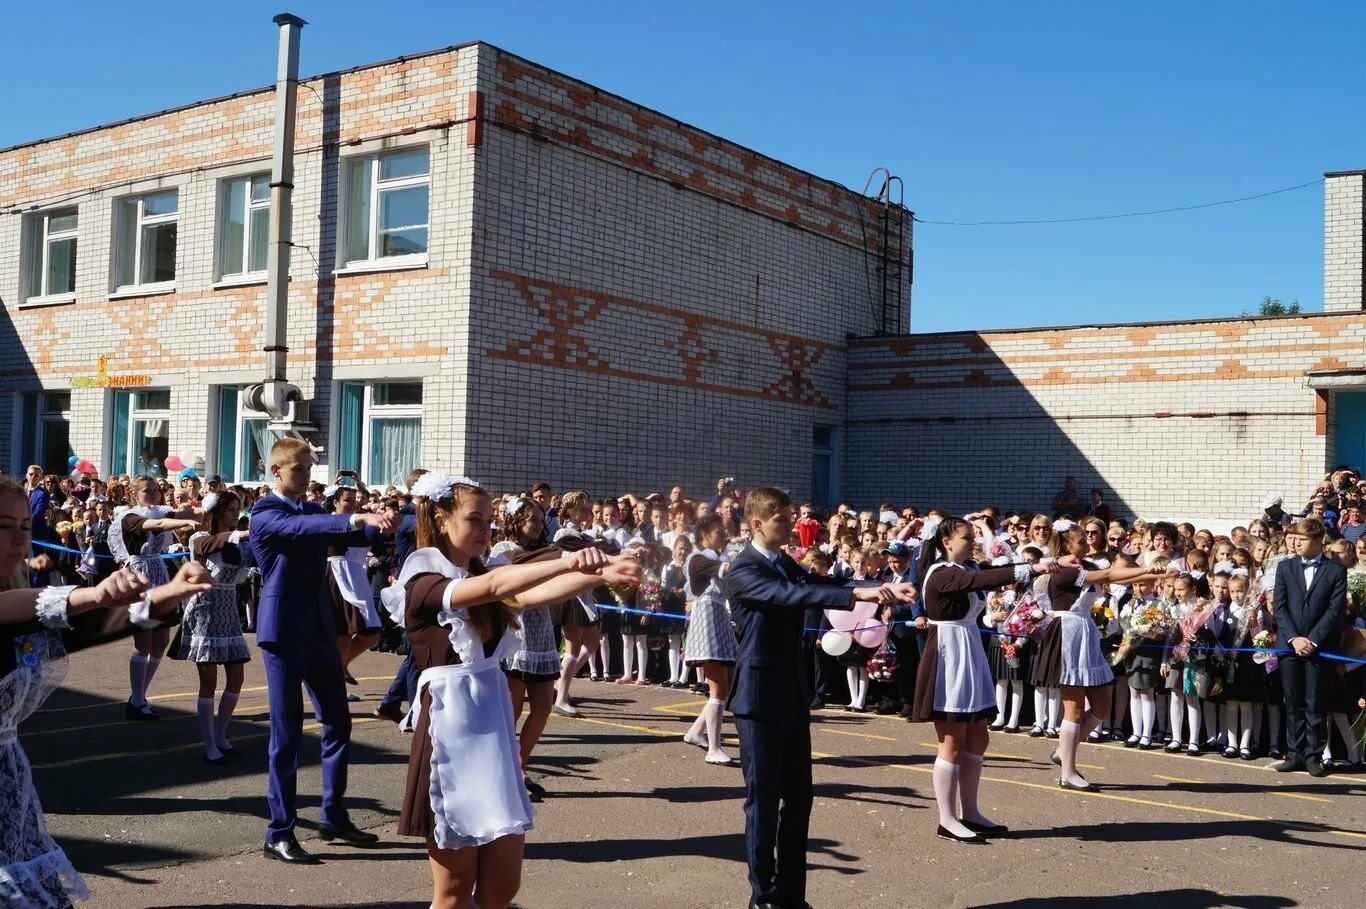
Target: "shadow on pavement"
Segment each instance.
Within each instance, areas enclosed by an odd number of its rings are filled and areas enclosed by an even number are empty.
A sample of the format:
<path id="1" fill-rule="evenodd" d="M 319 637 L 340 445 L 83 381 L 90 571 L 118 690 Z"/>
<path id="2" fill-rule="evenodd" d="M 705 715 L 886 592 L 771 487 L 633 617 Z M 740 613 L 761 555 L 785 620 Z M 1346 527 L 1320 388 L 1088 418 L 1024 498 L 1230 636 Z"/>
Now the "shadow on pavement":
<path id="1" fill-rule="evenodd" d="M 526 844 L 525 859 L 530 862 L 537 859 L 583 863 L 606 863 L 676 856 L 681 857 L 706 858 L 745 863 L 744 836 L 740 833 L 665 839 L 607 839 L 584 842 L 530 842 Z M 821 857 L 842 862 L 855 862 L 859 856 L 840 851 L 836 841 L 811 837 L 808 843 L 808 870 L 830 870 L 849 875 L 860 874 L 865 870 L 856 866 L 819 864 L 810 859 Z"/>
<path id="2" fill-rule="evenodd" d="M 1166 909 L 1275 909 L 1300 905 L 1297 901 L 1283 896 L 1261 895 L 1242 896 L 1223 894 L 1207 890 L 1180 889 L 1164 891 L 1106 896 L 1056 896 L 1022 899 L 978 905 L 975 909 L 1142 909 L 1159 904 Z"/>
<path id="3" fill-rule="evenodd" d="M 1321 834 L 1329 837 L 1337 835 L 1334 828 L 1318 824 L 1290 821 L 1261 820 L 1257 821 L 1239 820 L 1199 822 L 1192 820 L 1167 822 L 1142 821 L 1049 827 L 1011 831 L 1010 839 L 1053 839 L 1074 838 L 1083 842 L 1129 843 L 1142 842 L 1175 842 L 1218 839 L 1223 837 L 1260 839 L 1272 843 L 1310 845 L 1318 848 L 1339 849 L 1360 852 L 1361 846 L 1324 838 L 1312 839 L 1294 834 Z"/>

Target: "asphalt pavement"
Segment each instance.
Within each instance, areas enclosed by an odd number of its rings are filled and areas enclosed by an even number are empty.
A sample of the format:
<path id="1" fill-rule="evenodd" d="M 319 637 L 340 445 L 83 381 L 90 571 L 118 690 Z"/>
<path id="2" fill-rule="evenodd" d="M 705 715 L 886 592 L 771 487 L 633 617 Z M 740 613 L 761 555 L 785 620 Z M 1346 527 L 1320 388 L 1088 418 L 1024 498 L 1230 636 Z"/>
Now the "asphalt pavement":
<path id="1" fill-rule="evenodd" d="M 1361 907 L 1366 864 L 1366 775 L 1276 775 L 1265 760 L 1246 762 L 1083 745 L 1080 761 L 1096 792 L 1063 792 L 1047 759 L 1051 741 L 994 734 L 984 775 L 983 804 L 1012 833 L 977 848 L 937 840 L 930 776 L 934 753 L 932 726 L 828 709 L 815 715 L 816 795 L 810 838 L 808 899 L 814 907 L 988 907 L 1017 909 L 1243 907 Z M 426 909 L 431 883 L 422 843 L 394 834 L 410 739 L 371 713 L 398 662 L 394 655 L 370 653 L 358 660 L 349 802 L 356 823 L 381 835 L 378 848 L 360 849 L 311 840 L 317 821 L 319 781 L 316 730 L 310 725 L 299 778 L 300 837 L 325 863 L 301 869 L 267 861 L 259 854 L 265 815 L 266 696 L 259 658 L 251 663 L 231 737 L 246 759 L 228 768 L 202 762 L 194 711 L 197 684 L 192 666 L 165 660 L 150 695 L 163 718 L 154 724 L 125 721 L 127 646 L 112 645 L 75 655 L 66 685 L 22 732 L 52 833 L 87 879 L 95 907 L 359 906 Z M 704 764 L 703 753 L 680 740 L 703 700 L 688 692 L 577 681 L 582 719 L 553 717 L 535 759 L 534 773 L 550 791 L 528 838 L 519 906 L 528 909 L 746 907 L 741 771 Z"/>

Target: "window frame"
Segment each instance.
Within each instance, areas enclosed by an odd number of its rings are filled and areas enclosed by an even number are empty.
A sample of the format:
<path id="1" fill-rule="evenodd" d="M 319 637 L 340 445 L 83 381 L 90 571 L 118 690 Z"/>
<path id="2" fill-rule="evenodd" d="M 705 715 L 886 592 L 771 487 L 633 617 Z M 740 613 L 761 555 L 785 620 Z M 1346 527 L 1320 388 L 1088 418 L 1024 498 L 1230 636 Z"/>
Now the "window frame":
<path id="1" fill-rule="evenodd" d="M 77 205 L 35 212 L 29 219 L 29 240 L 25 267 L 22 279 L 24 284 L 21 305 L 37 306 L 75 301 L 75 275 L 73 275 L 72 290 L 60 293 L 51 293 L 48 283 L 51 246 L 53 242 L 71 240 L 76 242 L 74 257 L 78 260 L 80 249 L 79 234 L 80 214 Z M 52 232 L 51 222 L 54 218 L 75 215 L 78 224 L 72 229 Z"/>
<path id="2" fill-rule="evenodd" d="M 341 447 L 345 433 L 343 412 L 340 403 L 344 385 L 359 385 L 363 387 L 360 418 L 358 471 L 365 482 L 374 485 L 388 485 L 375 482 L 372 474 L 371 447 L 373 440 L 373 423 L 378 420 L 418 419 L 420 434 L 425 423 L 424 411 L 427 388 L 425 377 L 400 376 L 380 379 L 343 379 L 335 383 L 334 400 L 338 401 L 337 416 L 332 433 L 331 450 L 337 453 L 338 465 L 342 459 Z M 416 383 L 422 390 L 424 403 L 391 405 L 374 403 L 374 389 L 380 385 L 399 385 Z"/>
<path id="3" fill-rule="evenodd" d="M 340 271 L 363 271 L 367 269 L 427 265 L 431 248 L 432 182 L 432 143 L 422 143 L 384 149 L 343 159 L 340 186 L 340 195 L 343 202 L 340 221 L 341 237 L 337 246 Z M 424 228 L 427 232 L 427 249 L 420 253 L 386 256 L 379 256 L 380 234 L 379 224 L 381 193 L 411 188 L 425 185 L 428 190 L 427 218 L 424 225 L 404 225 L 403 229 Z M 367 258 L 350 258 L 351 239 L 350 182 L 354 171 L 363 167 L 369 170 L 368 215 L 366 242 Z M 424 174 L 380 180 L 380 164 L 385 157 L 424 148 L 427 153 L 427 170 Z"/>
<path id="4" fill-rule="evenodd" d="M 171 387 L 148 386 L 131 389 L 111 389 L 107 401 L 106 437 L 108 441 L 108 451 L 104 462 L 109 465 L 109 473 L 121 472 L 133 476 L 141 472 L 138 468 L 136 457 L 133 453 L 138 423 L 163 421 L 167 423 L 168 452 L 174 405 L 171 395 Z M 120 441 L 114 438 L 115 425 L 114 414 L 117 404 L 117 398 L 120 393 L 130 395 L 126 427 L 122 444 L 124 448 L 123 469 L 116 471 L 113 466 Z M 139 406 L 142 395 L 164 391 L 168 396 L 167 408 L 144 409 Z M 153 477 L 167 477 L 168 473 L 162 464 L 154 464 Z"/>
<path id="5" fill-rule="evenodd" d="M 178 250 L 180 235 L 178 228 L 180 217 L 180 186 L 172 186 L 121 197 L 115 200 L 116 242 L 114 246 L 114 294 L 143 294 L 175 290 L 180 264 Z M 143 261 L 143 227 L 176 223 L 175 276 L 165 281 L 140 283 Z M 173 213 L 147 216 L 144 211 L 147 198 L 164 194 L 174 194 L 176 201 L 176 209 Z M 131 203 L 137 206 L 131 237 L 125 236 L 118 207 Z M 128 284 L 120 284 L 118 280 L 123 256 L 131 242 L 133 257 L 131 275 L 133 282 Z"/>
<path id="6" fill-rule="evenodd" d="M 267 474 L 262 480 L 244 479 L 243 446 L 245 439 L 244 429 L 246 421 L 253 420 L 268 423 L 269 417 L 259 412 L 251 410 L 245 406 L 243 392 L 247 386 L 233 383 L 222 383 L 210 387 L 215 418 L 211 423 L 212 431 L 205 462 L 212 465 L 209 472 L 222 475 L 226 483 L 254 486 L 270 483 L 267 464 Z M 222 458 L 223 436 L 222 426 L 223 408 L 223 393 L 226 388 L 236 390 L 233 417 L 234 434 L 232 449 L 232 464 L 225 465 Z M 263 452 L 263 459 L 268 462 L 269 452 Z M 276 431 L 275 438 L 280 438 L 280 434 Z"/>
<path id="7" fill-rule="evenodd" d="M 218 240 L 215 257 L 215 281 L 222 281 L 248 283 L 266 279 L 270 252 L 267 245 L 266 261 L 260 269 L 250 269 L 250 259 L 252 240 L 252 212 L 261 210 L 270 211 L 271 197 L 268 171 L 229 176 L 220 180 L 218 196 L 219 215 L 217 219 Z M 225 260 L 228 252 L 228 232 L 230 209 L 230 193 L 235 183 L 245 183 L 245 200 L 241 255 L 243 271 L 227 272 Z M 253 200 L 252 195 L 252 183 L 261 178 L 265 178 L 268 190 L 265 200 Z M 269 235 L 269 219 L 267 218 L 267 238 Z"/>
<path id="8" fill-rule="evenodd" d="M 15 391 L 10 459 L 15 466 L 13 475 L 20 476 L 30 463 L 40 463 L 46 473 L 55 473 L 59 476 L 65 476 L 68 472 L 66 459 L 59 465 L 60 469 L 51 469 L 42 460 L 47 425 L 60 423 L 65 426 L 67 434 L 67 458 L 73 452 L 70 440 L 71 416 L 71 390 L 63 388 L 45 388 Z M 50 409 L 46 406 L 48 397 L 53 394 L 66 394 L 66 408 L 61 410 Z M 33 402 L 31 412 L 33 426 L 25 426 L 30 411 L 25 402 L 31 398 Z"/>

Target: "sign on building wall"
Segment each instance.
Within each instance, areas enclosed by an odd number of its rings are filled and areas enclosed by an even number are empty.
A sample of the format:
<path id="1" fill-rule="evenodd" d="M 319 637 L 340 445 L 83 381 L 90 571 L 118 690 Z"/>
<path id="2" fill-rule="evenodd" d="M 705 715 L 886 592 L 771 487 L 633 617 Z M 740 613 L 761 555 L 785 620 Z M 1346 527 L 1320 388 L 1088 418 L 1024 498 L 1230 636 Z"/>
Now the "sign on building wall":
<path id="1" fill-rule="evenodd" d="M 101 387 L 113 387 L 117 388 L 146 386 L 152 384 L 152 378 L 148 375 L 110 375 L 107 371 L 108 355 L 101 355 L 98 359 L 97 374 L 93 376 L 75 376 L 70 381 L 71 387 L 76 388 Z"/>

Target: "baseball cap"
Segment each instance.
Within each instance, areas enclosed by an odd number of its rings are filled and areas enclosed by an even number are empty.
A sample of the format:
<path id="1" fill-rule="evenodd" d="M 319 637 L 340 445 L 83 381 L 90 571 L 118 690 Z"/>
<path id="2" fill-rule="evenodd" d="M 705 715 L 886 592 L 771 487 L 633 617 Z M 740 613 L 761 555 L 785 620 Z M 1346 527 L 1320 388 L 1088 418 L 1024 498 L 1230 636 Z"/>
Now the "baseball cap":
<path id="1" fill-rule="evenodd" d="M 209 475 L 206 479 L 206 484 L 217 484 L 222 483 L 222 478 L 219 474 Z"/>
<path id="2" fill-rule="evenodd" d="M 910 554 L 910 550 L 907 544 L 901 540 L 894 540 L 881 550 L 882 553 L 898 557 L 908 557 Z"/>
<path id="3" fill-rule="evenodd" d="M 1283 498 L 1281 494 L 1277 493 L 1269 493 L 1261 500 L 1261 508 L 1268 509 L 1282 504 Z"/>

